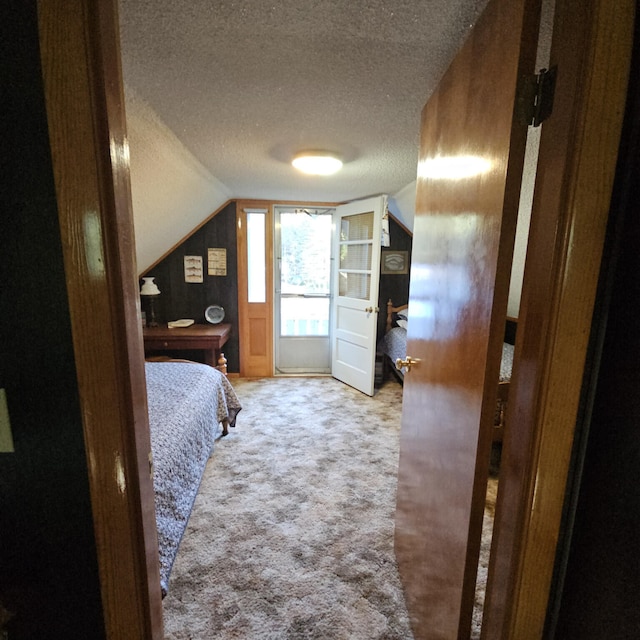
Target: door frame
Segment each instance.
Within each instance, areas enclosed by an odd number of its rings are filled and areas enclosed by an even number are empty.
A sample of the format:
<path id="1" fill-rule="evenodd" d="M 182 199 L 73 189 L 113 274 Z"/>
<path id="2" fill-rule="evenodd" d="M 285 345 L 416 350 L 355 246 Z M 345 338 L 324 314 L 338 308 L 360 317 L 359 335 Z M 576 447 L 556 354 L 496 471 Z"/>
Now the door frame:
<path id="1" fill-rule="evenodd" d="M 280 201 L 243 199 L 236 201 L 238 279 L 238 316 L 240 343 L 240 377 L 272 377 L 274 373 L 274 266 L 274 251 L 273 242 L 274 234 L 273 209 L 275 205 L 292 206 L 306 206 L 320 208 L 335 208 L 339 204 L 334 202 Z M 265 209 L 267 213 L 265 243 L 266 302 L 262 304 L 248 303 L 248 276 L 246 222 L 246 210 Z"/>
<path id="2" fill-rule="evenodd" d="M 97 391 L 110 390 L 123 414 L 106 416 L 85 426 L 86 450 L 93 464 L 89 467 L 105 624 L 107 637 L 163 638 L 159 577 L 156 590 L 153 580 L 154 545 L 146 539 L 143 521 L 151 516 L 153 501 L 144 450 L 138 442 L 146 418 L 139 399 L 144 392 L 144 376 L 136 362 L 143 362 L 142 338 L 137 317 L 138 306 L 133 235 L 119 236 L 131 221 L 128 168 L 125 155 L 107 157 L 110 139 L 120 143 L 114 148 L 124 153 L 124 107 L 121 82 L 116 1 L 95 3 L 88 0 L 39 0 L 41 54 L 66 74 L 77 67 L 85 72 L 82 80 L 76 76 L 72 95 L 67 96 L 45 78 L 51 135 L 55 169 L 72 178 L 75 170 L 85 164 L 102 167 L 95 183 L 85 187 L 93 190 L 90 200 L 97 205 L 105 255 L 105 276 L 93 299 L 106 314 L 96 313 L 83 302 L 85 272 L 75 274 L 69 241 L 74 239 L 74 220 L 61 221 L 70 290 L 77 289 L 69 298 L 82 404 L 95 401 Z M 532 562 L 538 550 L 553 555 L 547 540 L 536 537 L 535 519 L 545 521 L 544 514 L 532 516 L 529 508 L 534 486 L 528 485 L 525 513 L 503 495 L 496 521 L 502 536 L 508 532 L 504 525 L 511 518 L 528 518 L 526 540 L 514 550 L 518 568 L 526 568 L 513 595 L 508 591 L 516 581 L 503 566 L 494 567 L 492 597 L 505 593 L 504 602 L 510 605 L 509 615 L 500 614 L 497 638 L 508 637 L 511 629 L 528 621 L 544 619 L 548 587 L 522 579 L 533 572 Z M 585 105 L 576 108 L 581 132 L 587 123 L 599 131 L 620 114 L 621 79 L 617 73 L 607 88 L 608 73 L 616 63 L 625 66 L 624 41 L 619 45 L 610 35 L 612 16 L 601 22 L 601 13 L 606 12 L 606 0 L 599 0 L 589 20 L 580 19 L 581 33 L 588 33 L 589 48 L 577 69 L 583 79 L 591 61 L 597 63 Z M 562 372 L 553 369 L 553 357 L 571 345 L 576 331 L 583 328 L 572 309 L 573 298 L 580 300 L 585 283 L 574 283 L 582 264 L 570 256 L 563 272 L 553 285 L 563 304 L 555 306 L 554 339 L 544 343 L 546 350 L 520 347 L 521 354 L 529 353 L 534 385 Z M 600 180 L 599 163 L 592 163 L 600 138 L 576 141 L 586 147 L 589 162 L 581 166 L 577 155 L 563 173 L 567 178 L 562 192 L 574 217 L 566 221 L 561 237 L 565 258 L 568 254 L 566 243 L 579 220 L 575 216 L 580 207 L 605 209 L 606 189 L 593 194 L 596 183 L 578 194 L 576 185 L 588 185 L 594 173 Z M 535 452 L 529 452 L 530 442 L 512 442 L 515 451 L 506 456 L 505 466 L 514 464 L 516 452 L 531 462 L 527 478 L 549 477 L 557 458 L 553 453 L 555 420 L 566 419 L 568 411 L 560 409 L 547 424 L 540 421 Z M 126 464 L 126 477 L 132 482 L 129 493 L 114 495 L 113 466 L 113 438 Z M 59 210 L 77 211 L 76 191 L 84 194 L 83 185 L 72 182 L 74 191 L 64 198 L 58 193 Z M 96 349 L 95 335 L 107 333 L 109 339 L 99 347 L 100 366 L 90 367 L 85 359 Z M 79 116 L 90 134 L 80 142 L 71 145 Z M 618 153 L 608 134 L 606 139 L 612 165 Z M 558 494 L 557 481 L 554 485 L 538 485 L 538 491 Z M 517 416 L 515 392 L 510 407 L 511 423 Z M 536 317 L 531 303 L 529 330 L 535 329 Z M 74 107 L 76 98 L 86 102 L 81 113 Z M 65 128 L 67 140 L 55 133 L 59 126 Z M 553 406 L 547 393 L 543 409 Z M 533 276 L 523 292 L 534 287 Z M 517 384 L 524 390 L 524 373 Z M 571 374 L 581 376 L 584 365 Z M 566 98 L 568 109 L 575 96 Z M 522 532 L 525 523 L 519 523 L 516 530 Z M 534 594 L 529 604 L 527 588 Z M 597 201 L 592 206 L 586 194 Z M 112 99 L 107 110 L 106 96 Z M 537 206 L 543 209 L 543 196 Z M 526 632 L 521 638 L 534 637 Z"/>
<path id="3" fill-rule="evenodd" d="M 539 639 L 543 636 L 565 495 L 565 491 L 586 362 L 588 344 L 622 126 L 633 37 L 634 1 L 626 0 L 613 4 L 605 0 L 590 0 L 587 5 L 569 0 L 557 0 L 550 65 L 559 65 L 553 115 L 543 124 L 515 351 L 515 364 L 507 413 L 500 481 L 481 638 Z"/>
<path id="4" fill-rule="evenodd" d="M 140 310 L 129 174 L 129 158 L 119 46 L 117 0 L 95 2 L 91 0 L 38 0 L 38 26 L 50 144 L 55 185 L 87 460 L 105 631 L 107 638 L 131 637 L 162 640 L 162 609 L 142 333 L 138 319 Z"/>
<path id="5" fill-rule="evenodd" d="M 330 374 L 331 360 L 331 340 L 330 323 L 335 294 L 333 280 L 335 264 L 335 257 L 333 253 L 333 236 L 335 232 L 334 217 L 335 207 L 319 206 L 307 203 L 303 205 L 273 204 L 274 230 L 273 236 L 274 298 L 274 324 L 273 328 L 274 350 L 274 375 L 280 376 L 295 375 L 323 375 Z M 305 209 L 321 211 L 318 215 L 323 215 L 330 218 L 332 227 L 330 240 L 329 293 L 328 297 L 329 303 L 328 332 L 326 336 L 281 336 L 281 316 L 282 302 L 281 279 L 282 249 L 282 224 L 281 219 L 282 213 L 289 213 L 299 209 Z M 320 367 L 290 368 L 287 372 L 281 368 L 282 362 L 280 361 L 282 350 L 281 340 L 294 342 L 304 349 L 304 340 L 319 343 L 324 340 L 327 344 L 328 360 L 328 367 L 321 369 Z M 303 215 L 299 211 L 297 215 Z"/>

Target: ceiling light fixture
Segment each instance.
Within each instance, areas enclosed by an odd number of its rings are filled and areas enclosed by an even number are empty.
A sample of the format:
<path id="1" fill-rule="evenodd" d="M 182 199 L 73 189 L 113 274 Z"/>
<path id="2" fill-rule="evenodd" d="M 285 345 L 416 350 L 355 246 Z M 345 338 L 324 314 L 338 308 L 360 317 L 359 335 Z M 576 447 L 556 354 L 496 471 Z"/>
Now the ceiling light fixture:
<path id="1" fill-rule="evenodd" d="M 341 159 L 337 154 L 326 151 L 303 151 L 295 155 L 292 161 L 292 165 L 297 169 L 305 173 L 315 175 L 330 175 L 336 172 L 342 167 L 343 163 Z"/>

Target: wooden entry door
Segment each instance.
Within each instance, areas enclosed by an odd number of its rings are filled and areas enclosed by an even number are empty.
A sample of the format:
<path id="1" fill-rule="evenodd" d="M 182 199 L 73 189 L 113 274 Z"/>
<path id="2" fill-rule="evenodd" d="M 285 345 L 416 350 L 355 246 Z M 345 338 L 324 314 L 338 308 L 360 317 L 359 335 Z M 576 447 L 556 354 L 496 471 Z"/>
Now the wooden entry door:
<path id="1" fill-rule="evenodd" d="M 466 42 L 423 111 L 409 306 L 408 355 L 417 360 L 405 377 L 396 519 L 396 552 L 415 638 L 469 638 L 487 476 L 496 387 L 503 336 L 527 126 L 513 121 L 519 76 L 534 73 L 540 6 L 538 0 L 491 0 Z"/>

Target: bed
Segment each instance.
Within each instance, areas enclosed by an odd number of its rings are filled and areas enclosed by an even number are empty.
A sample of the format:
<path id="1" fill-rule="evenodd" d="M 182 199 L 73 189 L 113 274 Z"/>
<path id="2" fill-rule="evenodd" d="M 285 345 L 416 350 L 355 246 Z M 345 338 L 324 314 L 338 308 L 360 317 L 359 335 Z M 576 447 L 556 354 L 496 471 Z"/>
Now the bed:
<path id="1" fill-rule="evenodd" d="M 167 593 L 169 575 L 196 496 L 205 467 L 217 437 L 227 435 L 229 426 L 235 426 L 236 416 L 241 406 L 229 381 L 221 372 L 207 365 L 184 361 L 145 362 L 151 445 L 154 469 L 153 477 L 158 538 L 162 595 Z"/>
<path id="2" fill-rule="evenodd" d="M 379 345 L 379 351 L 384 355 L 383 372 L 383 377 L 387 376 L 390 369 L 403 382 L 404 368 L 396 368 L 397 359 L 405 360 L 406 356 L 408 305 L 394 306 L 390 299 L 387 303 L 387 317 L 384 335 Z M 494 425 L 493 442 L 501 442 L 504 431 L 505 416 L 513 365 L 515 334 L 517 320 L 513 318 L 508 318 L 502 352 Z"/>

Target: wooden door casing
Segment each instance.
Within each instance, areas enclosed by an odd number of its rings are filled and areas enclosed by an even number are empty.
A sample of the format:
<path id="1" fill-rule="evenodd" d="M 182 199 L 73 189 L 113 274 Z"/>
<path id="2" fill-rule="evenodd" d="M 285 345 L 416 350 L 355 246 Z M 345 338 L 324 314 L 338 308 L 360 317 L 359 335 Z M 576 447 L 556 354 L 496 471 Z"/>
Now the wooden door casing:
<path id="1" fill-rule="evenodd" d="M 85 444 L 89 466 L 89 478 L 106 638 L 163 638 L 162 611 L 153 482 L 150 473 L 151 452 L 147 409 L 142 332 L 138 319 L 140 307 L 135 260 L 124 101 L 119 52 L 117 5 L 115 0 L 97 3 L 86 0 L 39 0 L 38 5 L 39 34 L 50 143 L 56 191 Z"/>
<path id="2" fill-rule="evenodd" d="M 491 1 L 423 111 L 410 294 L 408 355 L 421 360 L 405 377 L 396 521 L 396 552 L 415 638 L 469 638 L 495 402 L 495 382 L 498 378 L 527 126 L 512 123 L 518 77 L 534 71 L 540 3 L 535 0 Z M 441 168 L 443 158 L 453 164 L 466 157 L 488 164 L 488 169 L 476 176 L 435 178 L 429 167 Z"/>
<path id="3" fill-rule="evenodd" d="M 542 129 L 515 355 L 518 365 L 514 370 L 507 413 L 500 480 L 482 634 L 488 640 L 499 638 L 536 639 L 542 637 L 560 528 L 568 469 L 585 367 L 588 342 L 623 116 L 634 21 L 634 1 L 590 0 L 586 2 L 556 0 L 550 64 L 559 66 L 553 112 Z"/>
<path id="4" fill-rule="evenodd" d="M 237 214 L 238 295 L 240 375 L 244 377 L 271 377 L 274 371 L 273 360 L 273 210 L 271 202 L 261 201 L 237 201 Z M 247 216 L 245 209 L 265 210 L 265 301 L 260 303 L 248 302 L 248 271 Z"/>

